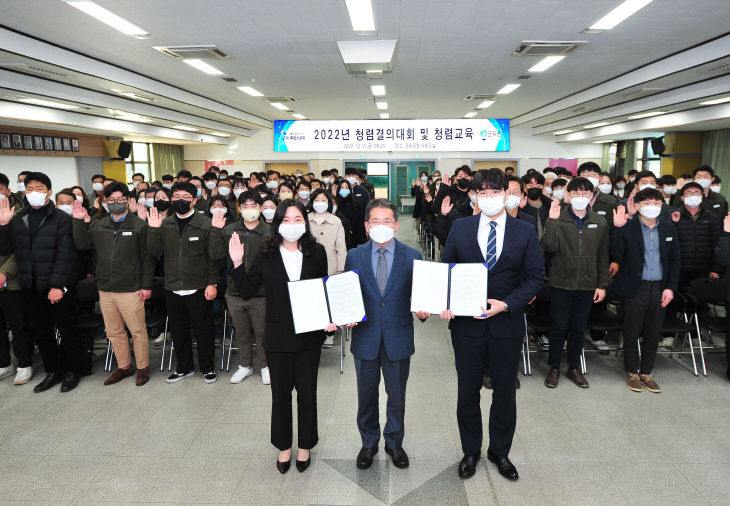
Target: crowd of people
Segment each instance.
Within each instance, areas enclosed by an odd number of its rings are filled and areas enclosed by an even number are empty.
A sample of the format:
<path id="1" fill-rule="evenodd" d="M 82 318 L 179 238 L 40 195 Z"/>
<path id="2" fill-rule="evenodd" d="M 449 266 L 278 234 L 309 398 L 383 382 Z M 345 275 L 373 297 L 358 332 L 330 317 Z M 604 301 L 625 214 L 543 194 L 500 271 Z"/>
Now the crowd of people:
<path id="1" fill-rule="evenodd" d="M 321 174 L 233 173 L 213 166 L 200 178 L 185 170 L 149 183 L 142 174 L 133 174 L 131 185 L 99 175 L 92 176 L 92 194 L 79 186 L 55 191 L 47 174 L 21 171 L 13 193 L 8 176 L 0 176 L 0 380 L 15 375 L 15 385 L 27 384 L 33 376 L 33 352 L 37 345 L 45 374 L 33 391 L 40 393 L 60 384 L 61 393 L 73 390 L 92 370 L 94 332 L 85 332 L 78 320 L 99 310 L 118 365 L 103 381 L 110 386 L 134 375 L 137 387 L 150 381 L 148 322 L 153 314 L 167 319 L 177 365 L 166 381 L 174 384 L 196 374 L 193 341 L 196 345 L 198 369 L 205 383 L 215 383 L 216 313 L 226 308 L 235 327 L 239 363 L 229 382 L 240 383 L 257 371 L 272 391 L 271 443 L 280 451 L 276 468 L 287 473 L 292 459 L 292 390 L 297 389 L 298 429 L 296 468 L 302 473 L 310 464 L 310 451 L 317 443 L 317 378 L 321 349 L 332 347 L 335 333 L 343 331 L 332 324 L 320 331 L 295 334 L 286 283 L 357 270 L 368 319 L 350 325 L 358 391 L 357 422 L 363 445 L 355 461 L 361 470 L 371 467 L 382 434 L 386 451 L 397 468 L 409 467 L 409 457 L 403 448 L 406 386 L 414 347 L 414 327 L 410 304 L 413 264 L 422 253 L 393 238 L 400 225 L 396 204 L 376 197 L 364 169 L 324 170 Z M 514 170 L 457 168 L 452 175 L 423 172 L 411 185 L 416 201 L 413 213 L 419 228 L 441 242 L 443 263 L 484 263 L 489 271 L 488 304 L 477 318 L 457 316 L 447 310 L 437 316 L 449 321 L 458 380 L 457 418 L 464 456 L 457 469 L 462 479 L 474 475 L 483 440 L 479 391 L 484 386 L 493 390 L 487 457 L 508 480 L 519 476 L 508 457 L 515 429 L 518 360 L 525 331 L 525 312 L 550 319 L 550 331 L 532 338 L 547 349 L 549 369 L 544 386 L 557 388 L 565 348 L 567 361 L 566 377 L 582 389 L 590 387 L 580 365 L 589 315 L 606 310 L 608 300 L 619 300 L 624 313 L 623 346 L 627 386 L 631 391 L 662 391 L 652 374 L 666 312 L 695 279 L 723 278 L 730 261 L 730 220 L 727 202 L 719 192 L 721 181 L 707 165 L 679 178 L 645 171 L 612 177 L 593 162 L 582 163 L 575 174 L 558 167 L 517 177 Z M 378 417 L 378 393 L 381 373 L 388 393 L 387 422 L 381 433 Z M 591 335 L 596 348 L 607 348 L 604 334 Z M 431 314 L 418 310 L 415 317 L 424 322 Z"/>

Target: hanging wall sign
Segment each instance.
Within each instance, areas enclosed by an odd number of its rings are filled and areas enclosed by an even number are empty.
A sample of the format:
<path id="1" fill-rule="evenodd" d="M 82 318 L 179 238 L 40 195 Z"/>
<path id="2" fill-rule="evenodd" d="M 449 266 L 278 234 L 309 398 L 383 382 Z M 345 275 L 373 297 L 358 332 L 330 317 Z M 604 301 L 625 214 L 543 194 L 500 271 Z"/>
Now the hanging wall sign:
<path id="1" fill-rule="evenodd" d="M 437 120 L 339 120 L 321 121 L 311 120 L 275 121 L 274 128 L 275 152 L 321 152 L 354 151 L 362 152 L 415 151 L 504 152 L 510 150 L 509 133 L 509 119 L 471 119 L 467 120 L 453 119 Z"/>

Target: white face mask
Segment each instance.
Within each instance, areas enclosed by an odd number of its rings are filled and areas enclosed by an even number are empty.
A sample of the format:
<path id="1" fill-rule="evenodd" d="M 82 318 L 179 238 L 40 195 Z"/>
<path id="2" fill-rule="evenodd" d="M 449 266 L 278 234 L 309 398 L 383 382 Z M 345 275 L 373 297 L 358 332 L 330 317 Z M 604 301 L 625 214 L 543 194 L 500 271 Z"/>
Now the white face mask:
<path id="1" fill-rule="evenodd" d="M 46 194 L 39 192 L 34 191 L 26 194 L 26 198 L 29 204 L 33 207 L 40 207 L 44 205 L 46 200 Z"/>
<path id="2" fill-rule="evenodd" d="M 267 182 L 267 187 L 271 189 L 274 189 L 278 187 L 278 181 L 274 180 L 271 180 Z"/>
<path id="3" fill-rule="evenodd" d="M 506 200 L 504 205 L 507 210 L 512 210 L 516 209 L 519 205 L 521 200 L 521 196 L 509 195 Z"/>
<path id="4" fill-rule="evenodd" d="M 716 193 L 720 193 L 721 189 L 721 186 L 719 185 L 715 185 L 710 187 L 711 191 Z"/>
<path id="5" fill-rule="evenodd" d="M 258 219 L 260 215 L 260 211 L 257 209 L 249 208 L 239 210 L 242 216 L 245 221 L 249 222 L 253 222 Z"/>
<path id="6" fill-rule="evenodd" d="M 671 195 L 676 194 L 677 190 L 677 187 L 675 186 L 664 186 L 663 188 L 663 192 L 668 195 Z"/>
<path id="7" fill-rule="evenodd" d="M 97 192 L 98 192 L 102 191 L 103 187 L 103 184 L 101 183 L 93 183 L 92 186 L 93 190 Z"/>
<path id="8" fill-rule="evenodd" d="M 275 209 L 269 208 L 267 208 L 262 210 L 262 214 L 266 220 L 269 220 L 273 218 L 275 213 Z"/>
<path id="9" fill-rule="evenodd" d="M 146 204 L 148 208 L 154 207 L 154 198 L 147 198 L 146 200 Z"/>
<path id="10" fill-rule="evenodd" d="M 476 194 L 472 193 L 469 194 L 469 198 L 471 202 L 471 203 L 476 205 L 478 199 L 477 198 Z"/>
<path id="11" fill-rule="evenodd" d="M 358 182 L 357 178 L 351 177 L 346 178 L 346 180 L 353 186 L 355 186 Z"/>
<path id="12" fill-rule="evenodd" d="M 599 178 L 594 177 L 591 177 L 587 178 L 592 184 L 594 188 L 598 186 L 599 184 Z"/>
<path id="13" fill-rule="evenodd" d="M 604 194 L 608 194 L 610 193 L 612 189 L 612 185 L 608 183 L 603 183 L 605 184 L 599 184 L 598 187 L 599 191 Z"/>
<path id="14" fill-rule="evenodd" d="M 163 187 L 169 189 L 171 189 L 173 185 L 170 183 L 163 183 Z"/>
<path id="15" fill-rule="evenodd" d="M 369 229 L 369 235 L 371 239 L 375 242 L 379 244 L 384 244 L 388 242 L 393 238 L 395 233 L 394 229 L 385 225 L 378 225 Z"/>
<path id="16" fill-rule="evenodd" d="M 337 205 L 335 204 L 333 204 L 332 214 L 333 212 L 333 214 L 336 213 L 337 209 Z"/>
<path id="17" fill-rule="evenodd" d="M 321 201 L 317 201 L 313 203 L 313 208 L 315 212 L 319 213 L 323 213 L 327 211 L 328 207 L 328 202 Z"/>
<path id="18" fill-rule="evenodd" d="M 25 185 L 23 181 L 17 183 L 17 190 L 22 193 L 25 192 Z"/>
<path id="19" fill-rule="evenodd" d="M 64 212 L 69 215 L 71 215 L 73 211 L 73 207 L 70 205 L 58 205 L 57 208 L 58 209 Z"/>
<path id="20" fill-rule="evenodd" d="M 639 191 L 649 188 L 655 189 L 656 188 L 654 184 L 647 184 L 643 185 L 638 185 Z"/>
<path id="21" fill-rule="evenodd" d="M 478 205 L 482 213 L 488 216 L 493 216 L 498 214 L 504 209 L 505 205 L 503 196 L 496 196 L 494 197 L 482 198 L 478 198 Z"/>
<path id="22" fill-rule="evenodd" d="M 209 189 L 213 189 L 216 185 L 216 182 L 212 180 L 210 180 L 205 182 L 205 186 Z"/>
<path id="23" fill-rule="evenodd" d="M 551 187 L 547 186 L 544 189 L 544 194 L 548 196 L 551 196 L 553 192 Z"/>
<path id="24" fill-rule="evenodd" d="M 701 185 L 703 189 L 704 189 L 708 188 L 711 184 L 711 179 L 697 179 L 694 181 Z"/>
<path id="25" fill-rule="evenodd" d="M 420 177 L 421 182 L 425 184 L 426 182 L 427 184 L 428 178 L 425 176 L 421 176 L 423 177 Z"/>
<path id="26" fill-rule="evenodd" d="M 617 183 L 616 185 L 617 189 L 622 190 L 625 188 L 625 183 Z"/>
<path id="27" fill-rule="evenodd" d="M 302 190 L 304 191 L 299 191 L 299 196 L 302 200 L 306 200 L 309 199 L 310 193 L 311 192 L 306 191 Z"/>
<path id="28" fill-rule="evenodd" d="M 647 206 L 642 206 L 639 210 L 640 214 L 644 217 L 648 219 L 654 219 L 658 217 L 661 211 L 661 206 L 645 205 Z"/>
<path id="29" fill-rule="evenodd" d="M 295 242 L 299 240 L 306 231 L 306 227 L 304 223 L 296 224 L 287 224 L 283 223 L 279 225 L 279 234 L 286 240 L 290 242 Z"/>
<path id="30" fill-rule="evenodd" d="M 688 207 L 694 208 L 700 205 L 702 201 L 702 197 L 701 196 L 691 195 L 693 196 L 689 196 L 685 197 L 684 202 Z"/>
<path id="31" fill-rule="evenodd" d="M 210 208 L 211 214 L 215 214 L 219 213 L 224 216 L 227 214 L 227 208 L 223 208 L 218 207 L 214 208 Z"/>
<path id="32" fill-rule="evenodd" d="M 329 184 L 330 180 L 330 178 L 326 177 L 322 178 L 323 185 L 324 184 Z"/>
<path id="33" fill-rule="evenodd" d="M 635 178 L 636 177 L 631 176 L 633 177 L 629 177 L 629 181 L 632 182 L 634 182 Z"/>
<path id="34" fill-rule="evenodd" d="M 218 191 L 219 195 L 224 196 L 224 197 L 229 195 L 231 192 L 230 188 L 229 188 L 225 186 L 222 186 L 218 188 Z"/>
<path id="35" fill-rule="evenodd" d="M 83 202 L 83 197 L 78 195 L 76 196 L 76 200 Z"/>
<path id="36" fill-rule="evenodd" d="M 236 199 L 245 191 L 242 189 L 235 189 L 234 188 L 233 193 Z"/>
<path id="37" fill-rule="evenodd" d="M 570 203 L 574 210 L 581 211 L 585 210 L 589 203 L 590 199 L 586 197 L 576 197 L 570 199 Z"/>
<path id="38" fill-rule="evenodd" d="M 555 190 L 554 189 L 553 194 L 554 198 L 558 200 L 562 200 L 564 197 L 564 189 L 560 188 Z"/>

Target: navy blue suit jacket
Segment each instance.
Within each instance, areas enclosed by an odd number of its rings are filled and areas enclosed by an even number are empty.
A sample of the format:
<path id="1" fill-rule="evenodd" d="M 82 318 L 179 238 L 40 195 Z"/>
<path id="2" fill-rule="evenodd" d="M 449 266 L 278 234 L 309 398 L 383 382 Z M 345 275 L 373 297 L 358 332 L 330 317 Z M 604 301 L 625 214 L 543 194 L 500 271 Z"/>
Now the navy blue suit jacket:
<path id="1" fill-rule="evenodd" d="M 412 284 L 413 261 L 423 259 L 420 252 L 396 240 L 393 261 L 385 292 L 381 295 L 372 266 L 372 239 L 348 252 L 345 265 L 345 271 L 354 270 L 358 271 L 367 320 L 358 324 L 352 331 L 351 352 L 357 359 L 374 360 L 378 355 L 382 338 L 388 358 L 394 361 L 408 358 L 415 353 L 414 338 L 413 317 L 410 311 L 410 303 Z"/>
<path id="2" fill-rule="evenodd" d="M 525 333 L 524 308 L 541 289 L 544 283 L 545 274 L 543 257 L 535 226 L 527 222 L 507 215 L 502 249 L 498 260 L 488 275 L 488 298 L 503 301 L 509 306 L 509 310 L 486 319 L 476 319 L 472 317 L 457 317 L 451 321 L 449 327 L 454 333 L 471 336 L 483 335 L 487 326 L 491 335 L 496 338 L 521 338 Z M 476 215 L 456 220 L 445 245 L 442 261 L 448 263 L 481 263 L 486 262 L 477 239 L 480 215 Z"/>

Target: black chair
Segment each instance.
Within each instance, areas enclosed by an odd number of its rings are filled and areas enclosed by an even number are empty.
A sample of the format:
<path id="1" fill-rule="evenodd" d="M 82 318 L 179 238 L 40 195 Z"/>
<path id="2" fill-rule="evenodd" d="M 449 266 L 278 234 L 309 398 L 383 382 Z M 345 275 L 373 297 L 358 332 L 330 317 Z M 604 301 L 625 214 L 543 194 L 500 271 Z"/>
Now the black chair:
<path id="1" fill-rule="evenodd" d="M 618 334 L 618 343 L 615 349 L 616 356 L 618 356 L 622 346 L 624 319 L 621 310 L 621 304 L 620 300 L 616 294 L 610 291 L 610 284 L 606 294 L 606 303 L 603 311 L 597 312 L 592 312 L 588 321 L 588 327 L 591 333 L 601 333 L 604 337 L 604 341 L 608 342 L 609 333 L 614 332 Z M 608 306 L 613 306 L 615 310 L 612 315 L 608 310 Z"/>
<path id="2" fill-rule="evenodd" d="M 668 307 L 664 321 L 660 330 L 660 335 L 671 334 L 675 336 L 675 344 L 672 349 L 668 352 L 671 356 L 676 353 L 689 353 L 692 358 L 692 364 L 695 376 L 698 376 L 697 366 L 692 334 L 696 329 L 695 325 L 691 322 L 688 316 L 693 308 L 689 298 L 681 293 L 675 292 L 675 297 Z M 689 341 L 690 351 L 684 352 L 684 346 Z M 681 344 L 677 347 L 678 337 L 683 336 Z M 698 339 L 701 348 L 701 341 L 698 337 Z"/>
<path id="3" fill-rule="evenodd" d="M 690 281 L 688 288 L 688 300 L 692 303 L 690 323 L 694 323 L 696 330 L 698 339 L 698 343 L 704 376 L 707 376 L 706 367 L 704 356 L 704 348 L 701 337 L 701 328 L 705 328 L 712 343 L 712 332 L 721 333 L 726 333 L 726 322 L 725 318 L 716 316 L 710 316 L 707 311 L 702 310 L 708 305 L 723 306 L 727 312 L 726 300 L 728 285 L 728 281 L 721 279 L 701 278 Z"/>
<path id="4" fill-rule="evenodd" d="M 76 298 L 79 304 L 94 306 L 91 312 L 87 313 L 81 313 L 77 315 L 77 328 L 79 332 L 88 335 L 94 340 L 98 337 L 105 336 L 105 327 L 103 317 L 99 310 L 96 307 L 99 297 L 96 278 L 87 278 L 79 281 L 76 286 Z M 111 343 L 107 339 L 105 366 L 104 370 L 109 371 L 111 367 Z"/>

